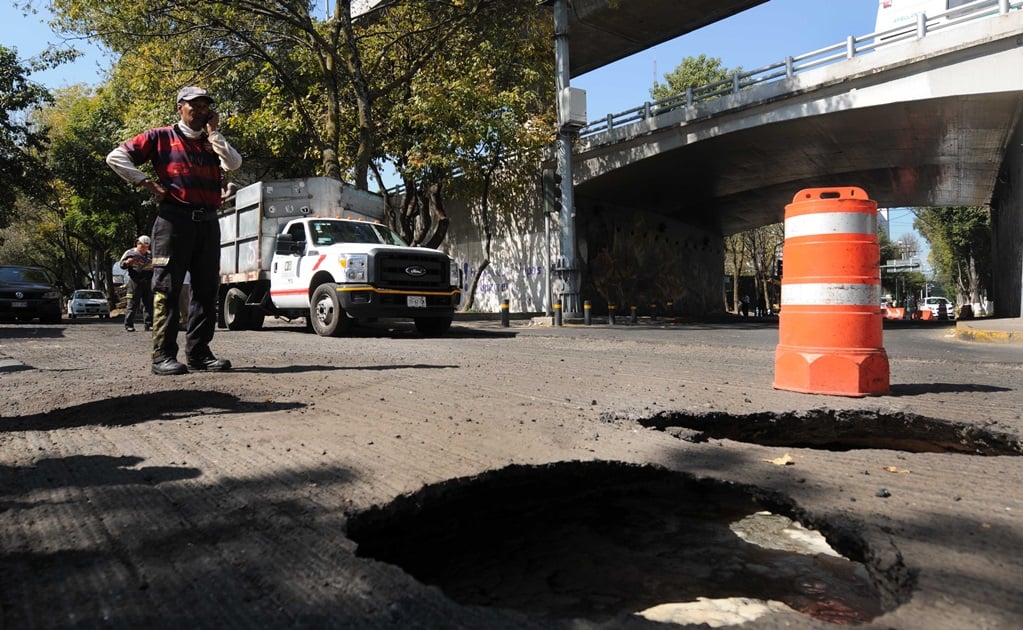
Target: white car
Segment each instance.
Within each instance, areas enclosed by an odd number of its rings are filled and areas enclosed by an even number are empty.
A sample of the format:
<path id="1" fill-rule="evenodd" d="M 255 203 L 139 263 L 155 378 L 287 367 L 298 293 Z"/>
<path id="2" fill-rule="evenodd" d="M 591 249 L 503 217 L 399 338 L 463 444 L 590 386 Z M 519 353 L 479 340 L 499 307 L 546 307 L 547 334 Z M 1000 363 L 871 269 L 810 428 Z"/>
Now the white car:
<path id="1" fill-rule="evenodd" d="M 73 319 L 80 316 L 97 316 L 101 318 L 110 318 L 109 305 L 105 295 L 102 291 L 96 290 L 81 289 L 75 291 L 72 295 L 67 304 L 67 313 L 69 318 Z"/>
<path id="2" fill-rule="evenodd" d="M 954 319 L 954 307 L 948 299 L 944 297 L 927 297 L 924 301 L 921 307 L 930 311 L 933 318 L 943 320 L 950 319 Z"/>

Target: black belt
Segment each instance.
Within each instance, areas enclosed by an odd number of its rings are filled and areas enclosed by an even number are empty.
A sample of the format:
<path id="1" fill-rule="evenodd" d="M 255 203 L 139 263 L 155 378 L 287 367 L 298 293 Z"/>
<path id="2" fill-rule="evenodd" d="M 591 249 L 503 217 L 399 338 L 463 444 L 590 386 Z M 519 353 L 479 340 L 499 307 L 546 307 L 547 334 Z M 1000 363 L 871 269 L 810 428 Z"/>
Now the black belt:
<path id="1" fill-rule="evenodd" d="M 161 214 L 166 210 L 173 212 L 173 217 L 188 216 L 191 220 L 196 222 L 213 221 L 218 219 L 216 208 L 206 208 L 194 206 L 188 206 L 174 203 L 164 202 L 160 204 L 160 210 Z M 168 216 L 168 219 L 173 218 Z"/>

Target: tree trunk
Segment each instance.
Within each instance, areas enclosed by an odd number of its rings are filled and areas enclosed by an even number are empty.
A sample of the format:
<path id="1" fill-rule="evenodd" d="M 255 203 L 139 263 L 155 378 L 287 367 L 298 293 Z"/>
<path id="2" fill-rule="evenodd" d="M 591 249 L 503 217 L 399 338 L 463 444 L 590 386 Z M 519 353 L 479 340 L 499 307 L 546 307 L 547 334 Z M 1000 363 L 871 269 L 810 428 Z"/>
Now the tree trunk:
<path id="1" fill-rule="evenodd" d="M 444 242 L 449 225 L 449 218 L 444 208 L 441 191 L 442 187 L 440 183 L 436 183 L 430 187 L 429 198 L 429 209 L 434 221 L 435 229 L 423 246 L 436 249 Z M 489 257 L 489 244 L 488 246 L 488 259 Z"/>
<path id="2" fill-rule="evenodd" d="M 474 305 L 475 295 L 482 273 L 490 266 L 490 259 L 486 257 L 480 265 L 473 276 L 472 281 L 466 292 L 467 297 L 463 308 L 463 312 L 472 309 Z"/>
<path id="3" fill-rule="evenodd" d="M 489 196 L 491 169 L 484 178 L 481 199 L 481 212 L 482 224 L 484 235 L 484 259 L 478 268 L 466 293 L 467 297 L 465 305 L 463 307 L 463 311 L 468 311 L 473 307 L 479 280 L 484 270 L 489 267 L 492 242 L 492 234 L 489 216 Z"/>

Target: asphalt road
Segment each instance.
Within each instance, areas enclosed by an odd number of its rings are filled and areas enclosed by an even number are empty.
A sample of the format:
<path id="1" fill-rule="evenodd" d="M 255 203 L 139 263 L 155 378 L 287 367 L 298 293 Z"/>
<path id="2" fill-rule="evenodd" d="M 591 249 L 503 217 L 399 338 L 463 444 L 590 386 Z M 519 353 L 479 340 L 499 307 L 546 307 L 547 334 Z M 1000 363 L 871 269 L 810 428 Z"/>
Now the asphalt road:
<path id="1" fill-rule="evenodd" d="M 320 339 L 299 325 L 273 324 L 267 331 L 218 331 L 213 351 L 235 363 L 231 373 L 156 377 L 148 373 L 149 338 L 104 321 L 78 320 L 55 326 L 0 324 L 0 610 L 4 627 L 323 627 L 384 628 L 661 627 L 631 613 L 656 608 L 675 621 L 708 621 L 722 610 L 681 615 L 693 603 L 723 605 L 726 613 L 750 612 L 746 628 L 819 627 L 844 614 L 877 628 L 1016 628 L 1023 622 L 1023 465 L 1023 344 L 974 344 L 954 338 L 949 326 L 897 327 L 884 333 L 891 369 L 891 395 L 859 398 L 800 394 L 772 389 L 776 328 L 746 321 L 599 327 L 457 322 L 447 337 L 423 340 L 407 325 L 380 324 L 343 339 Z M 829 579 L 781 579 L 799 561 L 766 553 L 730 528 L 763 509 L 819 532 L 858 568 L 831 568 L 867 579 L 874 591 L 845 598 L 828 592 Z"/>

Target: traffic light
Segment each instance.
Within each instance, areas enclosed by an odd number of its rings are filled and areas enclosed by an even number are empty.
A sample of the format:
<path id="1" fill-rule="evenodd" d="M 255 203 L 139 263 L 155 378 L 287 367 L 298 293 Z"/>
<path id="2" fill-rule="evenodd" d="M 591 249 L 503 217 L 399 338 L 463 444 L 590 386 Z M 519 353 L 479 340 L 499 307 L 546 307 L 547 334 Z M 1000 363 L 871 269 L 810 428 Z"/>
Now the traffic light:
<path id="1" fill-rule="evenodd" d="M 780 278 L 782 277 L 783 265 L 783 260 L 778 258 L 775 262 L 775 277 Z"/>
<path id="2" fill-rule="evenodd" d="M 562 179 L 561 175 L 552 169 L 543 169 L 543 185 L 544 207 L 545 212 L 551 213 L 560 212 L 561 208 L 561 185 Z"/>

